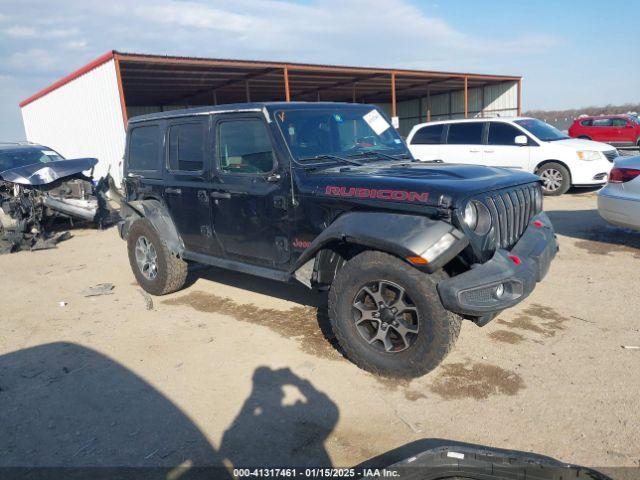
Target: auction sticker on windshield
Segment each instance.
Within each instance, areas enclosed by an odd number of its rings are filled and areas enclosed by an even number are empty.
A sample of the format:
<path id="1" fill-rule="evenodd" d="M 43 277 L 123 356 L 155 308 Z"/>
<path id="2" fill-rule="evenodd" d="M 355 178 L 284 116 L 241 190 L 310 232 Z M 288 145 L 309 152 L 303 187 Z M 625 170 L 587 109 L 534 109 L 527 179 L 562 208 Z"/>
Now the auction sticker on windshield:
<path id="1" fill-rule="evenodd" d="M 363 118 L 376 134 L 379 135 L 385 131 L 390 128 L 390 124 L 384 119 L 377 110 L 372 110 L 363 116 Z"/>

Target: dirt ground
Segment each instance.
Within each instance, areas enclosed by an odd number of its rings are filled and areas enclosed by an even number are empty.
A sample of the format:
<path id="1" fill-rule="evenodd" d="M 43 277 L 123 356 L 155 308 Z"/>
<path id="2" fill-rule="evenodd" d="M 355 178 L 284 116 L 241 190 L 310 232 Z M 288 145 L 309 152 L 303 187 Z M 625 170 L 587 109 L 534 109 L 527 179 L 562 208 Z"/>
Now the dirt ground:
<path id="1" fill-rule="evenodd" d="M 546 207 L 559 235 L 560 251 L 547 277 L 529 298 L 482 329 L 466 321 L 454 350 L 439 368 L 423 378 L 404 383 L 376 378 L 344 360 L 322 333 L 327 329 L 321 298 L 298 285 L 287 285 L 215 269 L 194 270 L 186 290 L 154 300 L 151 311 L 131 273 L 124 245 L 114 228 L 106 231 L 80 230 L 54 250 L 0 256 L 1 299 L 0 329 L 0 465 L 45 466 L 132 466 L 193 464 L 353 466 L 370 459 L 389 461 L 435 445 L 465 443 L 534 452 L 574 463 L 600 467 L 640 465 L 640 350 L 621 346 L 640 346 L 639 309 L 640 235 L 607 226 L 597 215 L 595 192 L 580 192 L 546 200 Z M 84 297 L 81 290 L 107 281 L 116 285 L 111 295 Z"/>

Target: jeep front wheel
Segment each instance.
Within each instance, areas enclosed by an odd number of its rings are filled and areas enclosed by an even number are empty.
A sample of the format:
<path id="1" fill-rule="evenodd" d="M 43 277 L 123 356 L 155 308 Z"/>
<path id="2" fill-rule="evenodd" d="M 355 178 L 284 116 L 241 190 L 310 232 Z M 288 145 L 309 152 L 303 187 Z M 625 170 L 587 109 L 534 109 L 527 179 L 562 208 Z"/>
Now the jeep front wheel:
<path id="1" fill-rule="evenodd" d="M 154 295 L 163 295 L 177 291 L 184 286 L 187 275 L 187 263 L 171 253 L 161 239 L 153 226 L 148 220 L 143 218 L 135 221 L 129 231 L 127 239 L 129 262 L 137 281 L 144 290 Z"/>
<path id="2" fill-rule="evenodd" d="M 391 377 L 408 378 L 421 376 L 434 369 L 446 356 L 454 344 L 459 334 L 461 323 L 460 317 L 445 310 L 440 301 L 433 277 L 419 271 L 396 257 L 380 252 L 368 251 L 358 255 L 346 263 L 338 273 L 331 287 L 329 297 L 330 320 L 333 331 L 346 356 L 358 366 L 373 373 Z"/>

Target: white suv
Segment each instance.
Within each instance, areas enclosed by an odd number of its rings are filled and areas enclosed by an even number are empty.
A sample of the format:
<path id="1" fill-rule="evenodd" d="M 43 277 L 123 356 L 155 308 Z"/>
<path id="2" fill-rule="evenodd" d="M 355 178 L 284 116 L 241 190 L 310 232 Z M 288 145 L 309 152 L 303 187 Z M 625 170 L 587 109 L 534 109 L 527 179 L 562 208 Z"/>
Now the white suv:
<path id="1" fill-rule="evenodd" d="M 434 160 L 520 169 L 538 174 L 542 178 L 544 194 L 559 195 L 564 193 L 572 186 L 592 186 L 606 183 L 613 160 L 619 155 L 615 148 L 607 144 L 587 140 L 571 138 L 544 122 L 537 119 L 518 117 L 514 118 L 484 118 L 424 123 L 414 126 L 407 139 L 409 148 L 415 158 L 425 161 Z"/>

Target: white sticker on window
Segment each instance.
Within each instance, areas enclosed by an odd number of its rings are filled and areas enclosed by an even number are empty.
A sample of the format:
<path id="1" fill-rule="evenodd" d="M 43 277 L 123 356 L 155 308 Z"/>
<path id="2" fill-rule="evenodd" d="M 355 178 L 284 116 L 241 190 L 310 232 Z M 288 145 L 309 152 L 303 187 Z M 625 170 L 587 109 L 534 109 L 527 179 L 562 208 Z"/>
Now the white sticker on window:
<path id="1" fill-rule="evenodd" d="M 385 131 L 390 128 L 390 124 L 384 119 L 377 110 L 373 110 L 363 116 L 363 118 L 376 134 L 379 135 Z"/>
<path id="2" fill-rule="evenodd" d="M 447 457 L 459 459 L 464 459 L 465 457 L 466 456 L 462 453 L 454 452 L 455 451 L 451 451 L 447 452 Z"/>
<path id="3" fill-rule="evenodd" d="M 43 155 L 52 156 L 57 156 L 57 153 L 55 151 L 47 150 L 43 150 L 41 151 Z"/>

